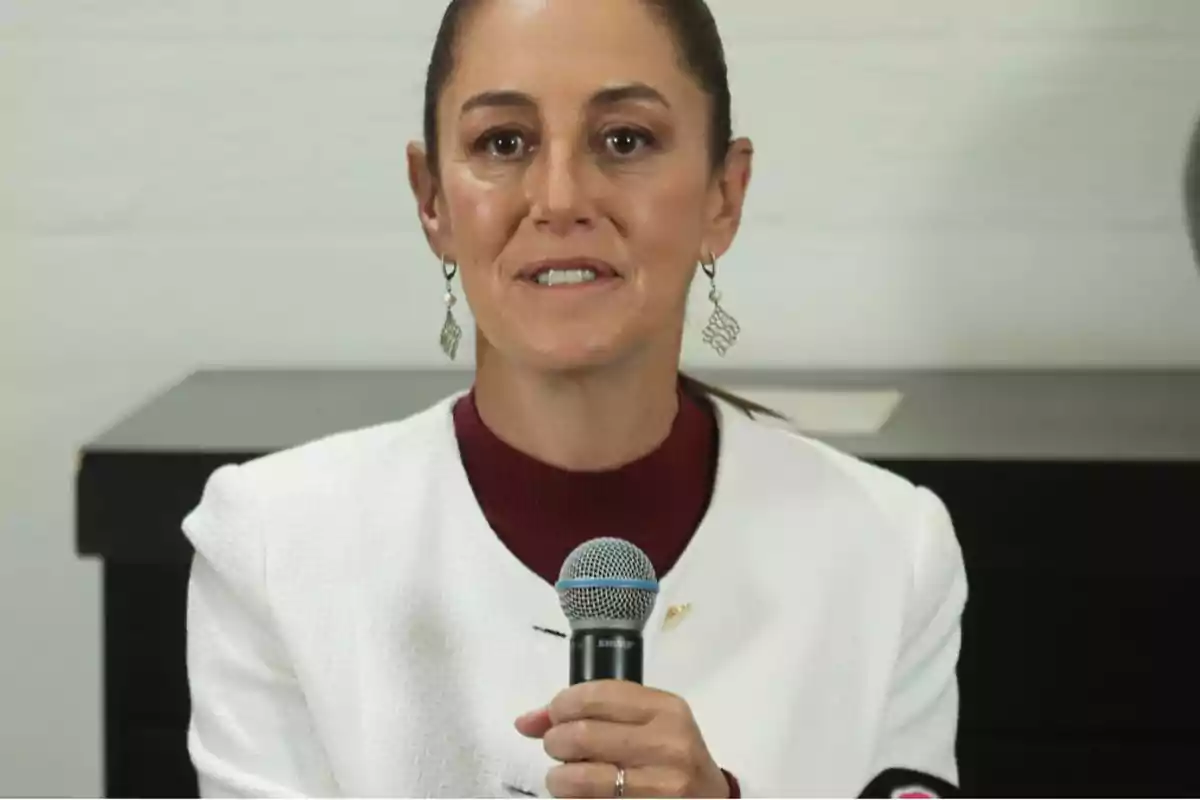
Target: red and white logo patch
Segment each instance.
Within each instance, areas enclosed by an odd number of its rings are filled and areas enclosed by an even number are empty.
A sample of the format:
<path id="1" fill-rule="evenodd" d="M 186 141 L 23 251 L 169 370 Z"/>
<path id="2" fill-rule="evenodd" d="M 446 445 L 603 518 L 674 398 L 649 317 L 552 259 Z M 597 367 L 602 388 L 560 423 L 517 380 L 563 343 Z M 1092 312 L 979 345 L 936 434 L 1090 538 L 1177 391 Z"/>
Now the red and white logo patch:
<path id="1" fill-rule="evenodd" d="M 894 800 L 937 800 L 938 795 L 926 787 L 915 785 L 911 785 L 896 790 L 889 796 Z"/>

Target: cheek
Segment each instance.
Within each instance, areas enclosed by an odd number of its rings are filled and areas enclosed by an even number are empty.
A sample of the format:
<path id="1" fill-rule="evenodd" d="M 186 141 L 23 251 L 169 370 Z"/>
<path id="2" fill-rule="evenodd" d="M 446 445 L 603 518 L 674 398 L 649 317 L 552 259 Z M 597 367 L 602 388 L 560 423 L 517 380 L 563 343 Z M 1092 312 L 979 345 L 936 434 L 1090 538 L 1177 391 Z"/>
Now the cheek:
<path id="1" fill-rule="evenodd" d="M 682 244 L 690 238 L 695 247 L 695 234 L 704 216 L 705 185 L 693 180 L 674 178 L 669 180 L 656 180 L 652 185 L 642 184 L 626 194 L 631 224 L 636 224 L 638 229 L 644 231 L 655 231 L 660 234 L 672 234 Z"/>
<path id="2" fill-rule="evenodd" d="M 633 258 L 647 270 L 646 278 L 660 285 L 674 285 L 689 276 L 699 257 L 704 233 L 705 205 L 705 185 L 692 185 L 686 181 L 668 181 L 652 188 L 626 194 L 624 218 Z"/>
<path id="3" fill-rule="evenodd" d="M 447 209 L 453 246 L 459 261 L 465 265 L 475 265 L 495 260 L 515 226 L 519 223 L 522 203 L 510 188 L 483 185 L 466 181 L 446 186 Z"/>

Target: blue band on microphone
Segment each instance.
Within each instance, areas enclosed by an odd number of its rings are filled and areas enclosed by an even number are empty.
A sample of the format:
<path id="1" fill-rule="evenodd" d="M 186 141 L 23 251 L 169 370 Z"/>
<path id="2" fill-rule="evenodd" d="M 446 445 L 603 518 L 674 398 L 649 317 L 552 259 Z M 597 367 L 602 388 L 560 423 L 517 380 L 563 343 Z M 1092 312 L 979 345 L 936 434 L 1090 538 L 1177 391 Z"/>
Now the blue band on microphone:
<path id="1" fill-rule="evenodd" d="M 629 589 L 647 591 L 657 593 L 659 587 L 656 581 L 624 579 L 592 578 L 579 578 L 558 581 L 555 585 L 556 590 L 587 589 L 597 588 L 604 589 Z"/>

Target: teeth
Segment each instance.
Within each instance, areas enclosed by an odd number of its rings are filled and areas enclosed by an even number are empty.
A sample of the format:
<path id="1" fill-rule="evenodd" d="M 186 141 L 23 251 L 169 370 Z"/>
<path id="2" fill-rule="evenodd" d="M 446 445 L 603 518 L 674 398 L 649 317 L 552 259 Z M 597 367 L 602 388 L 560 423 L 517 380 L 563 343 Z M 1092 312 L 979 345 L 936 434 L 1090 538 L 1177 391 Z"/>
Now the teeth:
<path id="1" fill-rule="evenodd" d="M 536 280 L 539 284 L 548 286 L 583 283 L 595 280 L 597 276 L 595 271 L 590 269 L 552 269 L 541 272 L 536 276 Z"/>

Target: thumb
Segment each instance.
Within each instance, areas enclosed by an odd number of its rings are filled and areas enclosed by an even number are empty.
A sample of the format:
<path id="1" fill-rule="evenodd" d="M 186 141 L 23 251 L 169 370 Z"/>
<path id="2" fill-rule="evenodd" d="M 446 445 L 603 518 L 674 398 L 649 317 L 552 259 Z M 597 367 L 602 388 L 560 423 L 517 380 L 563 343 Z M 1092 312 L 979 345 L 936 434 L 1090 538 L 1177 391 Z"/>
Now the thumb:
<path id="1" fill-rule="evenodd" d="M 523 714 L 515 722 L 515 727 L 521 734 L 527 737 L 541 739 L 552 726 L 548 709 L 544 708 Z"/>

